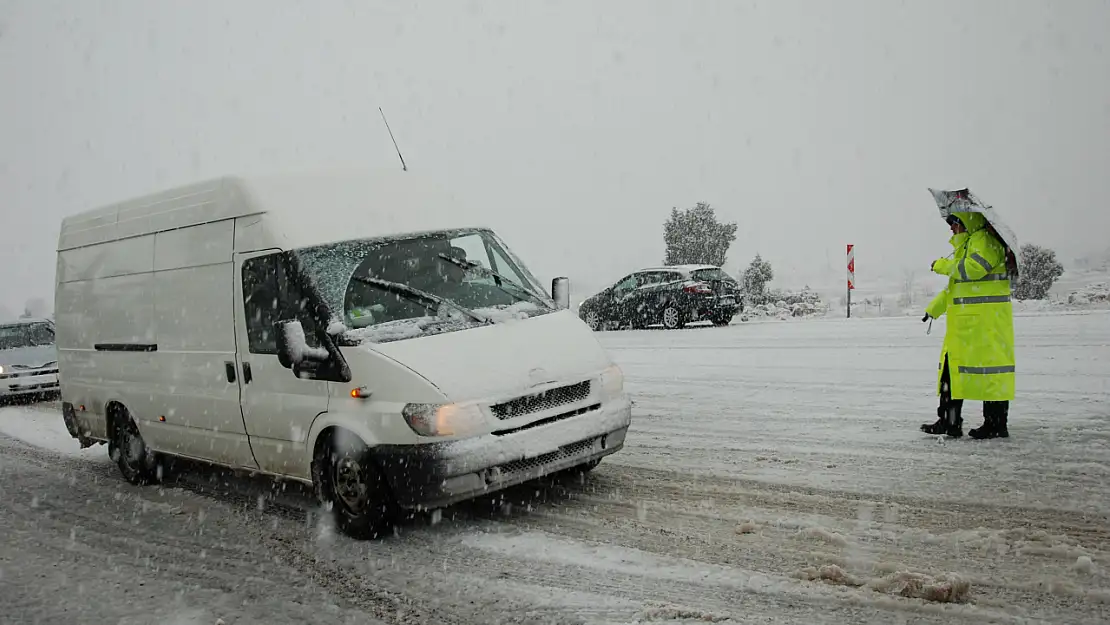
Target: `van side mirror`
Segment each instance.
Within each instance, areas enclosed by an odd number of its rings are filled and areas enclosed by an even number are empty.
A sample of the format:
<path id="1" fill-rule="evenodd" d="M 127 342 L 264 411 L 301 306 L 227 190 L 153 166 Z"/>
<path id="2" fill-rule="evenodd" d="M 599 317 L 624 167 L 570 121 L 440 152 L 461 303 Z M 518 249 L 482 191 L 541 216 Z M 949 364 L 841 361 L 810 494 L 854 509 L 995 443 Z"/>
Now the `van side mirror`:
<path id="1" fill-rule="evenodd" d="M 303 326 L 299 320 L 279 320 L 274 323 L 274 329 L 279 362 L 283 367 L 296 370 L 303 362 L 322 362 L 328 359 L 326 350 L 309 347 L 306 340 Z"/>
<path id="2" fill-rule="evenodd" d="M 552 280 L 552 298 L 555 302 L 558 309 L 569 309 L 570 305 L 570 295 L 569 278 L 565 277 L 557 277 Z"/>
<path id="3" fill-rule="evenodd" d="M 299 325 L 298 321 L 280 320 L 273 323 L 273 327 L 276 343 L 278 360 L 282 367 L 289 369 L 293 367 L 295 363 L 288 339 L 288 329 L 293 324 Z"/>

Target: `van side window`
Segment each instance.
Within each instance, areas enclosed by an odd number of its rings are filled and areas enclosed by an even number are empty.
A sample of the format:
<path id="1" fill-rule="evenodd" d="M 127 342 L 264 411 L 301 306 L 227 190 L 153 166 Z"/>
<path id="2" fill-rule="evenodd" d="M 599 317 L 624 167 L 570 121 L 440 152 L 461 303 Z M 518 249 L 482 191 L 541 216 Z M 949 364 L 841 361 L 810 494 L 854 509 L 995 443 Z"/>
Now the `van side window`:
<path id="1" fill-rule="evenodd" d="M 307 345 L 311 347 L 320 347 L 319 339 L 316 333 L 317 325 L 313 316 L 311 300 L 290 273 L 286 270 L 286 266 L 279 262 L 278 275 L 279 310 L 281 311 L 280 319 L 298 319 L 302 325 Z"/>
<path id="2" fill-rule="evenodd" d="M 299 319 L 303 327 L 307 346 L 319 347 L 320 343 L 315 331 L 316 325 L 312 317 L 310 300 L 287 275 L 280 260 L 280 252 L 246 259 L 242 266 L 245 311 L 249 352 L 257 354 L 277 354 L 277 347 L 273 324 L 281 319 Z"/>
<path id="3" fill-rule="evenodd" d="M 250 353 L 263 354 L 277 354 L 277 347 L 272 324 L 279 319 L 280 304 L 277 273 L 278 267 L 278 253 L 250 258 L 243 262 L 242 275 L 244 303 L 249 349 Z"/>

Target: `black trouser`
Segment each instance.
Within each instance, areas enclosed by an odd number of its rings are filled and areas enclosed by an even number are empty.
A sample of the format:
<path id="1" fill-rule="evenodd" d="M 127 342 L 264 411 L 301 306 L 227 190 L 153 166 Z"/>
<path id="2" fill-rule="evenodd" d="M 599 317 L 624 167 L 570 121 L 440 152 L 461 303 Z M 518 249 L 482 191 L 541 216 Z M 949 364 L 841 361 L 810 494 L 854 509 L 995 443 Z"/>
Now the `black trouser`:
<path id="1" fill-rule="evenodd" d="M 941 376 L 940 408 L 938 417 L 946 418 L 951 422 L 953 418 L 960 418 L 964 399 L 952 399 L 951 394 L 951 385 L 948 358 L 946 353 Z M 988 418 L 999 418 L 1008 416 L 1008 401 L 983 401 L 983 417 Z M 955 410 L 949 411 L 950 406 Z"/>

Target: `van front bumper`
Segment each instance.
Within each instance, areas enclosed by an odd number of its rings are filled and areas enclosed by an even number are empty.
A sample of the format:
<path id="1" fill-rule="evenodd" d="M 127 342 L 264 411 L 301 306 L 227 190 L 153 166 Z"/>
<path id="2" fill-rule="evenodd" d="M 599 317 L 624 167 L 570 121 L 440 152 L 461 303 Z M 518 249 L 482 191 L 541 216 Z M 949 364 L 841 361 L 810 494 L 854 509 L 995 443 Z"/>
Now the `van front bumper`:
<path id="1" fill-rule="evenodd" d="M 398 506 L 409 509 L 434 509 L 497 491 L 566 469 L 599 459 L 622 449 L 631 418 L 631 403 L 627 396 L 603 404 L 598 409 L 552 423 L 503 435 L 486 434 L 466 439 L 417 445 L 389 445 L 374 447 L 373 453 L 379 468 L 385 475 Z"/>

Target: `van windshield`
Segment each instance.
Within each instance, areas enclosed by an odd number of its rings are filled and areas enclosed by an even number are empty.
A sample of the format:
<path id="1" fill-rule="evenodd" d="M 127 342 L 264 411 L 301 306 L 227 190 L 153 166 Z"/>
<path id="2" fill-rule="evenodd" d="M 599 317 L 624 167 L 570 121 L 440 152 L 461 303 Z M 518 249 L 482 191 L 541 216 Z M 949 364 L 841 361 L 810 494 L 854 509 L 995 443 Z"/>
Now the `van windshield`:
<path id="1" fill-rule="evenodd" d="M 358 341 L 383 342 L 469 328 L 510 319 L 525 318 L 555 311 L 555 305 L 524 266 L 515 260 L 493 233 L 487 230 L 453 230 L 397 238 L 353 240 L 300 249 L 295 252 L 303 270 L 313 282 L 332 313 L 333 320 L 342 321 L 344 337 Z"/>

